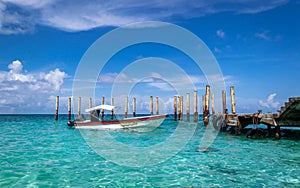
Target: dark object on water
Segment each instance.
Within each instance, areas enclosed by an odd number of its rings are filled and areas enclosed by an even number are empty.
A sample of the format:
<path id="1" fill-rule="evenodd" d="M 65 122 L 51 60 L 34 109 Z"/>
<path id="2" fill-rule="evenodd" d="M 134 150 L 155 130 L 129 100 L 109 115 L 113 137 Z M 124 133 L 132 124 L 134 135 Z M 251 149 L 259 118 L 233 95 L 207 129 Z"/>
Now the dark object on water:
<path id="1" fill-rule="evenodd" d="M 247 138 L 251 138 L 252 140 L 253 136 L 257 135 L 256 136 L 255 138 L 265 138 L 267 134 L 266 132 L 261 129 L 257 128 L 253 129 L 252 129 L 248 131 L 246 136 Z"/>
<path id="2" fill-rule="evenodd" d="M 74 125 L 74 121 L 68 121 L 67 124 L 69 127 L 73 127 Z"/>

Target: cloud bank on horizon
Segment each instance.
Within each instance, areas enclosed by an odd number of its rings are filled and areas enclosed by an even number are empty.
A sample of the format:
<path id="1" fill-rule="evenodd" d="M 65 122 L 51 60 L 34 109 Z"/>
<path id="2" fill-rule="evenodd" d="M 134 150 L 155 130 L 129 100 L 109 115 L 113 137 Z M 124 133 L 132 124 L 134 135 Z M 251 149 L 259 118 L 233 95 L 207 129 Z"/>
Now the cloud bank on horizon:
<path id="1" fill-rule="evenodd" d="M 121 0 L 107 1 L 100 0 L 92 1 L 87 1 L 75 0 L 71 1 L 57 0 L 29 0 L 25 1 L 21 0 L 0 0 L 0 34 L 15 34 L 33 32 L 36 26 L 46 26 L 56 28 L 63 31 L 74 32 L 90 30 L 98 27 L 109 26 L 119 26 L 133 22 L 154 20 L 165 21 L 172 21 L 172 17 L 190 18 L 199 17 L 224 12 L 231 12 L 235 14 L 252 14 L 262 12 L 276 8 L 289 2 L 288 0 L 274 0 L 276 1 L 261 0 L 243 1 L 245 0 L 229 1 L 222 0 L 212 1 L 186 1 L 182 0 L 168 1 L 162 1 L 158 0 L 148 1 L 133 0 L 125 1 Z M 220 30 L 217 36 L 224 37 L 224 33 Z M 262 34 L 257 37 L 264 37 Z"/>
<path id="2" fill-rule="evenodd" d="M 57 68 L 48 72 L 29 73 L 25 70 L 23 70 L 23 65 L 20 60 L 16 60 L 8 65 L 8 71 L 0 71 L 0 92 L 1 96 L 0 103 L 0 107 L 6 107 L 6 113 L 13 112 L 22 112 L 22 109 L 26 109 L 23 105 L 41 106 L 47 107 L 45 104 L 45 100 L 48 100 L 49 96 L 50 95 L 60 91 L 65 79 L 68 75 L 64 72 Z"/>

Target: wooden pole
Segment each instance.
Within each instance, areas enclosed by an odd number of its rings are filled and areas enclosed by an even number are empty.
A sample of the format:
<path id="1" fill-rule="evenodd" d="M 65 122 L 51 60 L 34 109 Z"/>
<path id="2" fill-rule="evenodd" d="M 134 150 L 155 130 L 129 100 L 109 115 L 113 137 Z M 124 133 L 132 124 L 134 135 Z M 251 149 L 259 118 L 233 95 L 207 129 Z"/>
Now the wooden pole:
<path id="1" fill-rule="evenodd" d="M 209 110 L 209 106 L 210 100 L 209 102 L 210 98 L 210 86 L 208 85 L 206 85 L 206 89 L 205 100 L 205 105 L 203 113 L 203 121 L 205 126 L 207 126 L 209 122 L 209 113 L 210 115 Z"/>
<path id="2" fill-rule="evenodd" d="M 182 109 L 181 104 L 182 106 L 182 99 L 180 95 L 178 98 L 178 120 L 181 121 L 182 119 Z"/>
<path id="3" fill-rule="evenodd" d="M 69 97 L 68 100 L 68 120 L 71 120 L 71 97 Z"/>
<path id="4" fill-rule="evenodd" d="M 81 115 L 81 97 L 78 97 L 78 116 Z"/>
<path id="5" fill-rule="evenodd" d="M 184 104 L 183 106 L 184 100 L 183 96 L 181 96 L 181 122 L 183 119 L 183 110 Z"/>
<path id="6" fill-rule="evenodd" d="M 57 122 L 58 118 L 58 114 L 59 104 L 59 96 L 56 96 L 56 106 L 55 119 Z"/>
<path id="7" fill-rule="evenodd" d="M 206 111 L 205 110 L 205 95 L 202 95 L 202 112 Z"/>
<path id="8" fill-rule="evenodd" d="M 102 109 L 101 114 L 101 119 L 104 120 L 104 109 Z M 102 100 L 101 104 L 104 105 L 105 103 L 105 98 L 106 97 L 102 96 Z"/>
<path id="9" fill-rule="evenodd" d="M 150 96 L 150 115 L 153 115 L 153 96 Z"/>
<path id="10" fill-rule="evenodd" d="M 230 88 L 231 100 L 232 114 L 236 114 L 236 108 L 235 99 L 234 88 L 232 85 Z"/>
<path id="11" fill-rule="evenodd" d="M 134 96 L 133 101 L 133 117 L 136 117 L 136 98 Z"/>
<path id="12" fill-rule="evenodd" d="M 114 109 L 112 109 L 111 112 L 111 120 L 113 120 L 114 114 Z M 114 106 L 114 98 L 111 98 L 111 105 Z"/>
<path id="13" fill-rule="evenodd" d="M 214 94 L 213 92 L 211 96 L 211 100 L 212 106 L 211 104 L 212 111 L 212 115 L 215 115 L 215 99 Z"/>
<path id="14" fill-rule="evenodd" d="M 227 110 L 226 105 L 226 92 L 224 89 L 222 92 L 222 96 L 223 110 L 223 114 L 227 113 L 226 112 L 226 108 Z"/>
<path id="15" fill-rule="evenodd" d="M 128 114 L 128 96 L 126 96 L 125 103 L 125 118 L 127 118 Z"/>
<path id="16" fill-rule="evenodd" d="M 198 96 L 197 91 L 194 91 L 194 122 L 198 123 Z"/>
<path id="17" fill-rule="evenodd" d="M 187 121 L 190 122 L 190 93 L 187 93 L 186 96 L 186 109 Z"/>
<path id="18" fill-rule="evenodd" d="M 174 96 L 174 121 L 177 121 L 177 98 L 178 97 Z"/>
<path id="19" fill-rule="evenodd" d="M 92 98 L 89 98 L 89 108 L 92 108 L 93 104 L 92 106 Z M 93 117 L 92 119 L 92 112 L 90 112 L 90 119 L 92 122 Z"/>
<path id="20" fill-rule="evenodd" d="M 159 115 L 159 99 L 160 98 L 156 97 L 156 115 Z"/>

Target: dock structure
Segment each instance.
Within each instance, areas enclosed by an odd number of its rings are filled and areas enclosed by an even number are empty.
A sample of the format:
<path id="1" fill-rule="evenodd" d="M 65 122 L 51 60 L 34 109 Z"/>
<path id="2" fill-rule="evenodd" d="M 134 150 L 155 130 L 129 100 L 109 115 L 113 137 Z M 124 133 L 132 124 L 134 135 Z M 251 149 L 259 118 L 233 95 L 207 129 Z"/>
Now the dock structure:
<path id="1" fill-rule="evenodd" d="M 271 127 L 275 127 L 275 138 L 281 138 L 280 129 L 281 126 L 288 127 L 300 127 L 300 97 L 292 97 L 288 99 L 280 109 L 277 114 L 267 113 L 263 114 L 261 110 L 252 114 L 237 114 L 236 109 L 234 86 L 230 86 L 231 111 L 230 115 L 226 107 L 226 91 L 222 90 L 222 101 L 223 113 L 215 113 L 215 97 L 214 93 L 210 93 L 210 86 L 206 85 L 206 92 L 202 99 L 203 117 L 204 125 L 208 125 L 208 121 L 212 121 L 214 128 L 221 131 L 226 131 L 229 127 L 231 133 L 240 134 L 242 129 L 243 129 L 249 125 L 256 125 L 252 132 L 246 134 L 249 139 L 255 134 L 260 133 L 261 136 L 265 136 L 264 132 L 258 131 L 258 124 L 264 124 L 268 126 L 268 132 L 271 133 Z M 174 120 L 182 121 L 183 119 L 184 100 L 183 96 L 174 96 Z M 194 90 L 193 101 L 194 122 L 198 122 L 198 92 Z M 186 109 L 187 121 L 190 122 L 190 93 L 186 93 Z M 55 106 L 55 120 L 58 120 L 59 96 L 57 96 Z M 81 116 L 81 102 L 82 98 L 78 96 L 78 103 L 77 110 L 78 116 Z M 71 96 L 68 99 L 68 121 L 71 117 Z M 128 115 L 128 96 L 125 97 L 125 119 Z M 150 96 L 150 114 L 154 116 L 153 109 L 153 96 Z M 136 99 L 134 96 L 133 101 L 133 117 L 136 117 Z M 155 105 L 156 107 L 156 115 L 159 115 L 159 98 L 156 97 Z M 92 108 L 92 98 L 89 98 L 89 108 Z M 212 115 L 209 114 L 210 98 L 211 100 L 211 105 Z M 114 98 L 111 98 L 111 105 L 114 106 Z M 111 114 L 111 118 L 113 120 L 114 112 L 112 109 Z M 102 97 L 101 103 L 104 104 L 104 97 Z M 105 114 L 102 112 L 101 111 L 102 120 Z M 94 114 L 90 114 L 90 116 L 94 116 Z"/>
<path id="2" fill-rule="evenodd" d="M 285 126 L 287 125 L 292 127 L 295 126 L 300 126 L 300 97 L 292 97 L 294 98 L 289 98 L 289 101 L 285 103 L 285 104 L 278 112 L 278 116 L 277 121 L 276 121 L 279 126 Z"/>

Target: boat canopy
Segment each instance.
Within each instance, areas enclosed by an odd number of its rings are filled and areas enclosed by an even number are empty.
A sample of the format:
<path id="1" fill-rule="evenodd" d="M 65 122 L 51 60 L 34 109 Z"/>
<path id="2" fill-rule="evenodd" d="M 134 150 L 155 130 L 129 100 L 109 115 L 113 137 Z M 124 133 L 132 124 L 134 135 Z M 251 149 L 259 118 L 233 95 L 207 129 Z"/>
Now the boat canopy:
<path id="1" fill-rule="evenodd" d="M 85 108 L 85 112 L 90 112 L 96 110 L 112 110 L 116 107 L 115 106 L 109 105 L 99 105 L 94 107 L 86 109 Z"/>

